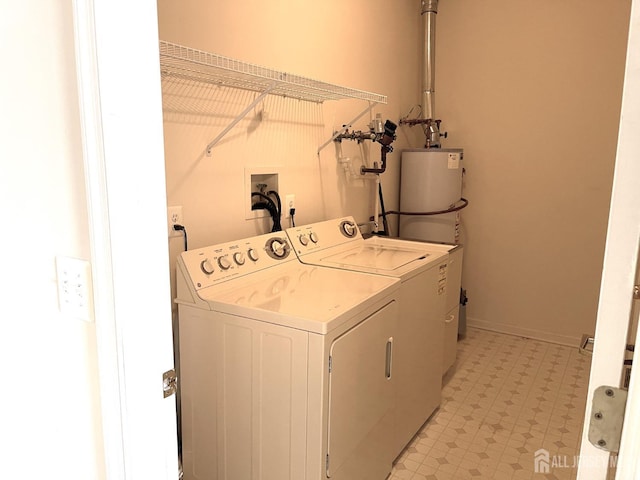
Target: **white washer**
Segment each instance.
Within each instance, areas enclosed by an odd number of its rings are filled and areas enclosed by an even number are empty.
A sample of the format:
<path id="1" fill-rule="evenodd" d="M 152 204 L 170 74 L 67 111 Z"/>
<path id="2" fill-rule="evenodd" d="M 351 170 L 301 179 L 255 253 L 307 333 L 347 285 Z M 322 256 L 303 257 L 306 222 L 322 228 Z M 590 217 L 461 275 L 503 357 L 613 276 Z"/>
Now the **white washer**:
<path id="1" fill-rule="evenodd" d="M 396 278 L 401 281 L 400 304 L 397 333 L 395 337 L 394 369 L 396 377 L 396 393 L 394 449 L 397 456 L 440 404 L 443 366 L 444 312 L 446 304 L 448 253 L 444 248 L 429 248 L 428 244 L 387 238 L 375 237 L 365 240 L 352 217 L 344 217 L 319 223 L 288 229 L 287 234 L 301 262 L 351 272 L 364 272 L 384 277 Z"/>
<path id="2" fill-rule="evenodd" d="M 291 252 L 286 234 L 279 232 L 181 253 L 177 266 L 177 301 L 179 310 L 180 380 L 184 479 L 206 480 L 283 480 L 360 479 L 383 480 L 389 474 L 394 456 L 392 443 L 395 374 L 393 368 L 394 343 L 400 283 L 397 279 L 304 265 Z"/>

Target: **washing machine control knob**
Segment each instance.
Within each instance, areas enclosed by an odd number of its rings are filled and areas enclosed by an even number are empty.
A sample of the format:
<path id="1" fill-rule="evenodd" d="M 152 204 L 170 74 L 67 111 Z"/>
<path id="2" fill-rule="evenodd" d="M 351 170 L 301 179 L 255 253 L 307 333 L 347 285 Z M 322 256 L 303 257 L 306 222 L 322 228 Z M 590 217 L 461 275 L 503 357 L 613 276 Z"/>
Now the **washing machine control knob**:
<path id="1" fill-rule="evenodd" d="M 299 237 L 299 241 L 303 246 L 307 246 L 309 242 L 309 240 L 307 236 L 305 234 L 301 234 Z"/>
<path id="2" fill-rule="evenodd" d="M 356 225 L 352 222 L 348 221 L 344 221 L 341 225 L 342 231 L 346 237 L 354 237 L 356 234 Z"/>
<path id="3" fill-rule="evenodd" d="M 277 257 L 284 257 L 286 253 L 286 244 L 279 240 L 274 240 L 270 243 L 270 247 L 273 254 Z"/>
<path id="4" fill-rule="evenodd" d="M 258 251 L 252 248 L 250 248 L 247 252 L 247 254 L 251 261 L 255 262 L 259 259 L 259 255 Z"/>
<path id="5" fill-rule="evenodd" d="M 211 263 L 209 259 L 206 259 L 202 261 L 200 265 L 201 269 L 205 274 L 209 275 L 213 273 L 214 271 L 214 267 L 212 263 Z"/>
<path id="6" fill-rule="evenodd" d="M 229 259 L 225 256 L 218 258 L 218 264 L 222 270 L 228 270 L 231 266 Z"/>
<path id="7" fill-rule="evenodd" d="M 234 252 L 233 258 L 236 264 L 239 265 L 243 265 L 245 262 L 245 257 L 243 253 L 241 252 L 236 252 L 235 254 Z"/>
<path id="8" fill-rule="evenodd" d="M 315 232 L 311 232 L 309 236 L 311 240 L 313 243 L 317 243 L 319 239 L 318 238 L 317 234 Z"/>

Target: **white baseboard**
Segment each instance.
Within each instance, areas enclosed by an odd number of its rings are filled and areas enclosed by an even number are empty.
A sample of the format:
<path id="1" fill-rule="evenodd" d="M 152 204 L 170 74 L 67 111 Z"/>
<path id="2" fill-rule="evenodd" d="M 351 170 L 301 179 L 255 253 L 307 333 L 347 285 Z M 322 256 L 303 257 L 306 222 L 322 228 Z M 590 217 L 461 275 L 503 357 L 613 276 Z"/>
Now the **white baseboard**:
<path id="1" fill-rule="evenodd" d="M 581 340 L 581 336 L 573 336 L 561 335 L 534 329 L 518 327 L 512 325 L 490 322 L 470 317 L 467 317 L 467 325 L 469 327 L 522 337 L 578 348 Z"/>

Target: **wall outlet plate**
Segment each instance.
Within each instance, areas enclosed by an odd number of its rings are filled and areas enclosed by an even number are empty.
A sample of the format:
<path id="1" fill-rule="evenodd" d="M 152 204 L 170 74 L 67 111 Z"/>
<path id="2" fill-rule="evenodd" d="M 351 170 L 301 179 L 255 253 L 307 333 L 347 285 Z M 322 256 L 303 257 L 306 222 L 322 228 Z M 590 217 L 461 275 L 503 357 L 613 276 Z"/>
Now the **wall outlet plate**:
<path id="1" fill-rule="evenodd" d="M 292 208 L 295 209 L 295 194 L 287 194 L 285 198 L 285 201 L 282 207 L 283 207 L 283 211 L 285 219 L 286 218 L 291 218 L 290 211 Z"/>
<path id="2" fill-rule="evenodd" d="M 167 208 L 168 216 L 168 237 L 175 237 L 182 236 L 182 232 L 174 230 L 173 225 L 184 225 L 183 221 L 182 206 L 171 206 Z"/>

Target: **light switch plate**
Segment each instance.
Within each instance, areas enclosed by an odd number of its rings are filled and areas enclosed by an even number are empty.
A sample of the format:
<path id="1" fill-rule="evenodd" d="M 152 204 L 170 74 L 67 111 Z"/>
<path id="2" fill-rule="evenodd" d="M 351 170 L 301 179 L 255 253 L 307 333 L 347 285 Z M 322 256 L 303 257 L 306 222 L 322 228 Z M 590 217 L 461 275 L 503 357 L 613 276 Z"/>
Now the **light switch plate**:
<path id="1" fill-rule="evenodd" d="M 68 257 L 58 256 L 56 260 L 57 280 L 58 288 L 59 308 L 62 313 L 71 317 L 83 320 L 89 322 L 93 321 L 93 303 L 91 273 L 91 267 L 89 262 L 84 260 Z"/>

